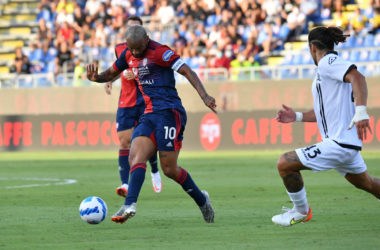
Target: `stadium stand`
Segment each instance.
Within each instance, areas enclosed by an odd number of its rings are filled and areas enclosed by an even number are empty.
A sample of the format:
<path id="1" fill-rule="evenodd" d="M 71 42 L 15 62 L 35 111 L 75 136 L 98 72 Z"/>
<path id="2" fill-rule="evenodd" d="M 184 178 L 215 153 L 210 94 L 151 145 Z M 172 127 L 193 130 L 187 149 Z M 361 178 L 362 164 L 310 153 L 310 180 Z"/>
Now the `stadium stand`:
<path id="1" fill-rule="evenodd" d="M 313 62 L 308 54 L 307 33 L 310 28 L 319 25 L 340 25 L 350 36 L 346 43 L 337 46 L 338 51 L 346 58 L 359 63 L 363 73 L 370 75 L 380 74 L 379 66 L 380 56 L 380 0 L 335 1 L 301 0 L 285 0 L 230 1 L 214 0 L 185 1 L 171 0 L 167 1 L 149 0 L 52 0 L 0 0 L 0 87 L 11 87 L 82 86 L 91 84 L 84 79 L 84 65 L 89 62 L 97 62 L 101 70 L 109 67 L 114 59 L 114 45 L 123 41 L 126 29 L 124 25 L 126 18 L 131 15 L 137 15 L 142 17 L 152 39 L 169 45 L 182 55 L 183 59 L 207 81 L 276 79 L 289 78 L 309 78 L 313 76 L 314 69 Z M 22 70 L 17 66 L 22 58 L 25 62 Z"/>

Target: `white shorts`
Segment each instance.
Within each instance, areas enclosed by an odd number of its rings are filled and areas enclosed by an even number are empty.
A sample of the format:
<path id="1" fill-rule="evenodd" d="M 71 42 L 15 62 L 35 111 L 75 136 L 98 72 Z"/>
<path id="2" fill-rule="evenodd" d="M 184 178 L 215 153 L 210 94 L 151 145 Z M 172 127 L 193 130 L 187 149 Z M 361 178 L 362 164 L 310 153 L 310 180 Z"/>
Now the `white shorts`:
<path id="1" fill-rule="evenodd" d="M 354 149 L 345 148 L 339 145 L 331 139 L 324 139 L 324 141 L 304 148 L 300 148 L 295 150 L 301 162 L 304 166 L 309 168 L 313 170 L 314 172 L 325 171 L 332 169 L 334 169 L 344 176 L 348 173 L 353 174 L 359 174 L 365 172 L 367 169 L 366 165 L 359 151 Z"/>

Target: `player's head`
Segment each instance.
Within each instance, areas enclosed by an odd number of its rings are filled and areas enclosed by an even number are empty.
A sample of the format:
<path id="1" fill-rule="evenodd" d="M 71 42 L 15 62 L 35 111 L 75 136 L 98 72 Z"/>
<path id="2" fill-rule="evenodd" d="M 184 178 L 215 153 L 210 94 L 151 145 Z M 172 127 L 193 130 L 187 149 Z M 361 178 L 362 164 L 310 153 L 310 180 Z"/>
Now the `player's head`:
<path id="1" fill-rule="evenodd" d="M 316 57 L 317 51 L 325 51 L 325 52 L 329 51 L 334 50 L 334 44 L 338 44 L 340 42 L 345 42 L 348 36 L 343 34 L 343 32 L 340 28 L 336 27 L 317 27 L 310 31 L 309 35 L 308 36 L 308 41 L 311 55 L 312 55 L 315 64 L 317 65 L 317 59 Z"/>
<path id="2" fill-rule="evenodd" d="M 137 16 L 133 15 L 128 17 L 126 22 L 127 26 L 128 27 L 132 25 L 143 25 L 143 22 L 141 18 Z"/>
<path id="3" fill-rule="evenodd" d="M 128 28 L 126 32 L 126 39 L 128 47 L 134 57 L 139 58 L 143 57 L 145 51 L 147 47 L 149 42 L 149 38 L 147 34 L 145 29 L 140 25 L 133 25 L 129 27 Z"/>

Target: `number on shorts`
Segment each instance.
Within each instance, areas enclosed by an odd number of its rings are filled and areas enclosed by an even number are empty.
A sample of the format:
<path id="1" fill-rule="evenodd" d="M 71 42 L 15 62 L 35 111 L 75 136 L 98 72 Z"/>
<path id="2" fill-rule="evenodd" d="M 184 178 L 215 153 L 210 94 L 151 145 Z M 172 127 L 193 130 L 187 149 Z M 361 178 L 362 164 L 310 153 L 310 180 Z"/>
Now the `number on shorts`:
<path id="1" fill-rule="evenodd" d="M 312 146 L 307 147 L 306 146 L 305 151 L 309 151 L 311 150 L 313 154 L 310 153 L 310 152 L 306 154 L 311 158 L 315 158 L 318 154 L 321 154 L 321 151 L 317 148 L 316 147 L 316 145 L 312 145 Z M 314 150 L 311 149 L 315 148 Z"/>
<path id="2" fill-rule="evenodd" d="M 168 126 L 164 126 L 165 132 L 165 139 L 166 139 L 170 138 L 168 139 L 173 140 L 175 138 L 176 134 L 176 129 L 175 127 L 171 127 L 169 128 Z"/>

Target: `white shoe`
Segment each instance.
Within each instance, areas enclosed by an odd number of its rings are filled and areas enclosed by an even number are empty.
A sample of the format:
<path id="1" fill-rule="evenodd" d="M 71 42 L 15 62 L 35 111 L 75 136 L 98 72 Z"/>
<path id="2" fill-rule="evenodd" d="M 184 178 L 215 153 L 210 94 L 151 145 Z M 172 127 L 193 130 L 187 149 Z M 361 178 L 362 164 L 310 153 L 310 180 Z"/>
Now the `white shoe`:
<path id="1" fill-rule="evenodd" d="M 126 197 L 128 192 L 128 184 L 123 184 L 117 188 L 116 187 L 116 191 L 117 195 L 124 197 Z"/>
<path id="2" fill-rule="evenodd" d="M 131 205 L 124 205 L 120 208 L 118 212 L 111 217 L 111 220 L 115 222 L 116 223 L 123 223 L 130 218 L 134 217 L 136 213 L 136 203 L 132 203 Z"/>
<path id="3" fill-rule="evenodd" d="M 151 173 L 152 183 L 153 189 L 155 193 L 160 193 L 162 189 L 162 185 L 161 178 L 159 171 L 155 172 L 157 173 Z"/>
<path id="4" fill-rule="evenodd" d="M 302 214 L 296 211 L 295 208 L 290 209 L 283 206 L 282 210 L 286 211 L 286 212 L 272 217 L 272 222 L 278 225 L 285 226 L 290 226 L 301 222 L 305 222 L 309 221 L 312 217 L 312 211 L 310 207 L 309 206 L 309 210 L 307 214 Z"/>
<path id="5" fill-rule="evenodd" d="M 206 200 L 205 204 L 201 207 L 200 208 L 201 211 L 204 219 L 207 223 L 213 223 L 214 221 L 214 217 L 215 213 L 210 201 L 209 195 L 207 191 L 205 190 L 204 190 L 200 192 L 202 192 L 206 199 Z"/>

